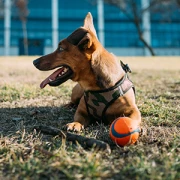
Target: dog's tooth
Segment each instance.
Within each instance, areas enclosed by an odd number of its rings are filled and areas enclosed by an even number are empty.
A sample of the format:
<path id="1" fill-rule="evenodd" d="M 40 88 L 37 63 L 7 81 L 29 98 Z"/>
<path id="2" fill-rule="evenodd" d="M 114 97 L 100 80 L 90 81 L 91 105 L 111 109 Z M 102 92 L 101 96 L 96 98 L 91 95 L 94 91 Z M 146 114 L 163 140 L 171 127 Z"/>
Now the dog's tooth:
<path id="1" fill-rule="evenodd" d="M 49 78 L 49 81 L 52 82 L 53 80 Z"/>

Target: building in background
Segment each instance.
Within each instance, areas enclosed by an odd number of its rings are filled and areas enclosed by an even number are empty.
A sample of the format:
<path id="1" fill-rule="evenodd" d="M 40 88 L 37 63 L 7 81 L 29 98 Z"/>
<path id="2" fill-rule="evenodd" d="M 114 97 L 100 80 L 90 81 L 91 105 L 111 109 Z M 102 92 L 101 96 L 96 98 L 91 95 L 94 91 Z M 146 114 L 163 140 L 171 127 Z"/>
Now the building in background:
<path id="1" fill-rule="evenodd" d="M 109 51 L 120 56 L 134 56 L 147 55 L 145 48 L 139 39 L 135 26 L 118 7 L 106 3 L 102 0 L 97 0 L 97 2 L 89 0 L 75 0 L 77 1 L 69 0 L 67 4 L 66 0 L 28 0 L 27 9 L 28 7 L 28 14 L 26 24 L 27 28 L 28 48 L 28 55 L 41 55 L 49 53 L 55 50 L 59 41 L 66 37 L 77 28 L 83 25 L 84 18 L 88 12 L 92 13 L 94 19 L 94 23 L 99 39 Z M 150 44 L 155 51 L 157 55 L 180 55 L 180 9 L 176 8 L 169 19 L 162 19 L 157 13 L 148 15 L 147 12 L 142 19 L 148 28 L 146 34 L 149 39 Z M 0 55 L 24 55 L 25 51 L 23 43 L 24 36 L 23 35 L 22 23 L 19 17 L 17 8 L 13 5 L 11 0 L 4 0 L 3 3 L 4 8 L 0 13 Z M 142 6 L 143 0 L 138 0 L 139 6 Z"/>

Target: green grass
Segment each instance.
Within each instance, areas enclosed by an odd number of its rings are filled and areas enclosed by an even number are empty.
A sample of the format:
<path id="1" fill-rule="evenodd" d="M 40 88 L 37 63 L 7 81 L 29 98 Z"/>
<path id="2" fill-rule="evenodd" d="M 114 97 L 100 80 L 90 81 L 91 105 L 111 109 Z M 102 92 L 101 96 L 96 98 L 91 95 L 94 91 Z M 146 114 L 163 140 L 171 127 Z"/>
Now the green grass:
<path id="1" fill-rule="evenodd" d="M 11 102 L 23 99 L 34 99 L 39 97 L 40 96 L 48 96 L 59 97 L 59 94 L 66 94 L 67 97 L 69 97 L 71 92 L 71 90 L 66 88 L 67 87 L 62 86 L 60 90 L 60 88 L 53 89 L 45 89 L 41 91 L 39 88 L 31 85 L 26 85 L 18 84 L 12 85 L 6 84 L 1 86 L 0 97 L 0 102 Z"/>
<path id="2" fill-rule="evenodd" d="M 136 86 L 136 97 L 138 106 L 142 114 L 142 127 L 143 131 L 138 141 L 135 145 L 124 147 L 117 147 L 111 140 L 109 136 L 109 126 L 105 126 L 100 124 L 89 126 L 81 135 L 98 139 L 106 142 L 110 145 L 112 150 L 111 154 L 93 149 L 83 149 L 80 145 L 76 145 L 66 141 L 59 136 L 53 136 L 41 133 L 32 128 L 36 125 L 45 125 L 55 127 L 60 129 L 67 123 L 72 121 L 75 110 L 65 108 L 62 106 L 70 101 L 70 96 L 73 85 L 70 81 L 58 87 L 47 87 L 41 91 L 38 84 L 50 73 L 39 72 L 35 68 L 30 66 L 31 62 L 27 61 L 23 61 L 23 67 L 18 66 L 8 65 L 7 61 L 0 73 L 0 120 L 1 124 L 0 129 L 0 179 L 6 180 L 27 179 L 101 179 L 130 180 L 128 179 L 145 180 L 176 180 L 180 179 L 180 80 L 180 69 L 171 70 L 135 69 L 130 76 Z M 147 67 L 149 61 L 146 61 Z"/>

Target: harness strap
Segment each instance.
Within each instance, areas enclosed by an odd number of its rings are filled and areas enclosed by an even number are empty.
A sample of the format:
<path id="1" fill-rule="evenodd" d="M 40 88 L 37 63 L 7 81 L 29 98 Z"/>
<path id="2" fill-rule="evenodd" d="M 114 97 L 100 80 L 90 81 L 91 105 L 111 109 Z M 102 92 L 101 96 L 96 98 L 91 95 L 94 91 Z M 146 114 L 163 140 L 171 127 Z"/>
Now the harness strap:
<path id="1" fill-rule="evenodd" d="M 104 90 L 92 91 L 85 91 L 84 93 L 84 97 L 86 104 L 87 111 L 89 115 L 95 119 L 101 120 L 104 121 L 105 119 L 105 115 L 106 111 L 111 104 L 118 98 L 121 96 L 122 96 L 131 88 L 133 88 L 135 93 L 135 91 L 134 86 L 126 73 L 123 78 L 115 84 L 115 86 L 109 88 Z"/>

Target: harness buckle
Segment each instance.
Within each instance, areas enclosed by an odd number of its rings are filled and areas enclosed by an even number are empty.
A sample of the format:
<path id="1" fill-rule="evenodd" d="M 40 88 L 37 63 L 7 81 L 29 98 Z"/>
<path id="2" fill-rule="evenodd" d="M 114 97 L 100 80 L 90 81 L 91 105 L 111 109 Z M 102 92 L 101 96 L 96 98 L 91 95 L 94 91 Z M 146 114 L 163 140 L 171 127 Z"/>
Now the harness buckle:
<path id="1" fill-rule="evenodd" d="M 131 73 L 132 72 L 128 64 L 125 64 L 120 60 L 121 65 L 123 69 L 127 74 L 127 72 Z"/>

